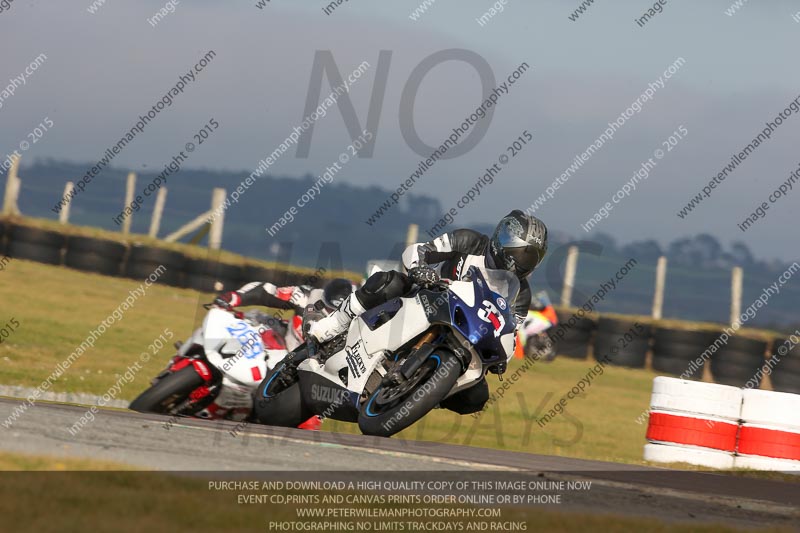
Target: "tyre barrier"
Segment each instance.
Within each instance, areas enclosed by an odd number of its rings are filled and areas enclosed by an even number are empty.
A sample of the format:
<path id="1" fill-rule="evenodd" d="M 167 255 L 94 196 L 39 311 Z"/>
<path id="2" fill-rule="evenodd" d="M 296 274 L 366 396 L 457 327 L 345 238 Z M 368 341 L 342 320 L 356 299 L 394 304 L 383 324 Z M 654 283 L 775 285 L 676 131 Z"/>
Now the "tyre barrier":
<path id="1" fill-rule="evenodd" d="M 311 273 L 266 268 L 256 265 L 242 266 L 189 257 L 178 251 L 135 243 L 128 243 L 84 236 L 70 236 L 59 231 L 43 229 L 0 221 L 0 254 L 13 258 L 19 258 L 52 265 L 64 265 L 78 270 L 141 280 L 147 278 L 162 264 L 165 268 L 160 272 L 156 283 L 208 292 L 216 292 L 219 286 L 224 290 L 233 290 L 250 281 L 269 281 L 279 286 L 286 285 L 312 284 L 317 287 L 323 286 L 329 277 L 324 270 Z"/>
<path id="2" fill-rule="evenodd" d="M 684 330 L 656 327 L 653 331 L 653 348 L 652 366 L 655 371 L 699 381 L 702 377 L 705 360 L 702 355 L 714 341 L 721 332 Z"/>
<path id="3" fill-rule="evenodd" d="M 183 272 L 186 262 L 186 257 L 181 252 L 137 244 L 132 244 L 130 249 L 124 272 L 125 277 L 140 280 L 147 278 L 161 266 L 166 267 L 160 274 L 156 282 L 178 287 L 183 286 Z"/>
<path id="4" fill-rule="evenodd" d="M 125 245 L 119 242 L 78 236 L 70 236 L 67 240 L 67 247 L 64 262 L 66 266 L 78 270 L 112 276 L 119 276 L 121 272 L 122 261 L 127 249 Z"/>
<path id="5" fill-rule="evenodd" d="M 573 313 L 562 311 L 557 311 L 559 325 L 553 330 L 553 335 L 557 340 L 556 346 L 558 354 L 571 358 L 578 359 L 586 359 L 588 356 L 588 351 L 593 331 L 595 327 L 595 322 L 591 319 L 584 317 L 580 318 L 574 317 Z M 574 326 L 568 326 L 571 319 Z"/>
<path id="6" fill-rule="evenodd" d="M 0 222 L 0 255 L 5 255 L 7 247 L 6 244 L 6 239 L 7 229 L 5 223 Z"/>
<path id="7" fill-rule="evenodd" d="M 277 285 L 274 280 L 275 278 L 275 271 L 267 268 L 255 265 L 245 265 L 242 270 L 242 280 L 243 284 L 255 281 L 259 281 L 264 282 L 269 281 L 269 282 Z"/>
<path id="8" fill-rule="evenodd" d="M 594 357 L 599 360 L 602 356 L 607 356 L 612 365 L 634 368 L 644 368 L 650 340 L 650 327 L 627 320 L 621 320 L 601 317 L 597 323 L 597 330 L 594 337 Z"/>
<path id="9" fill-rule="evenodd" d="M 733 336 L 728 339 L 727 343 L 712 355 L 710 361 L 712 374 L 716 383 L 741 387 L 746 385 L 752 388 L 758 388 L 762 375 L 759 371 L 765 362 L 765 354 L 767 346 L 766 341 L 738 336 Z M 750 384 L 753 380 L 757 381 L 754 385 Z"/>
<path id="10" fill-rule="evenodd" d="M 736 387 L 683 380 L 660 376 L 654 379 L 650 408 L 650 416 L 646 437 L 648 441 L 644 451 L 644 460 L 656 462 L 680 462 L 716 468 L 733 468 L 742 397 L 742 390 Z"/>
<path id="11" fill-rule="evenodd" d="M 800 474 L 800 395 L 738 388 L 732 386 L 691 381 L 659 376 L 654 379 L 644 457 L 647 462 L 681 462 L 721 469 L 738 467 L 762 470 L 777 470 Z"/>
<path id="12" fill-rule="evenodd" d="M 737 456 L 734 462 L 736 467 L 764 470 L 793 471 L 800 473 L 800 395 L 758 390 L 744 390 Z"/>
<path id="13" fill-rule="evenodd" d="M 186 264 L 184 280 L 184 287 L 197 290 L 201 292 L 212 293 L 223 291 L 234 290 L 241 286 L 242 282 L 242 267 L 203 259 L 187 259 Z"/>
<path id="14" fill-rule="evenodd" d="M 773 391 L 800 394 L 800 340 L 795 336 L 789 339 L 776 339 L 771 350 L 772 356 L 768 362 L 769 371 Z"/>
<path id="15" fill-rule="evenodd" d="M 8 255 L 14 258 L 25 259 L 47 264 L 56 265 L 62 264 L 62 249 L 66 242 L 66 236 L 59 232 L 24 226 L 12 226 L 10 230 L 8 249 Z"/>

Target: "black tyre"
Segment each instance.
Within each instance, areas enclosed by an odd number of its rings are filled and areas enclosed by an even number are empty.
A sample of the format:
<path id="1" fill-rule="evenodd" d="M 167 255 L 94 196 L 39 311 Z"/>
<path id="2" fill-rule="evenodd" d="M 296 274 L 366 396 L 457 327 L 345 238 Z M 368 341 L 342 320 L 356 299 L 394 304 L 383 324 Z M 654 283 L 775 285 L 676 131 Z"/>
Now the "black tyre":
<path id="1" fill-rule="evenodd" d="M 684 376 L 689 379 L 700 380 L 702 377 L 702 365 L 696 370 L 692 371 L 692 367 L 689 366 L 689 362 L 683 358 L 661 357 L 653 357 L 652 364 L 653 370 L 664 374 L 668 374 L 676 376 Z"/>
<path id="2" fill-rule="evenodd" d="M 623 334 L 635 327 L 635 321 L 616 319 L 604 317 L 599 317 L 596 328 L 598 332 L 613 333 L 619 333 Z"/>
<path id="3" fill-rule="evenodd" d="M 103 239 L 98 239 L 89 237 L 77 236 L 69 236 L 67 243 L 67 248 L 68 252 L 75 252 L 96 254 L 117 260 L 121 259 L 126 251 L 126 246 L 119 242 Z"/>
<path id="4" fill-rule="evenodd" d="M 25 259 L 42 263 L 56 265 L 61 265 L 61 252 L 60 248 L 26 242 L 16 241 L 12 240 L 9 244 L 8 249 L 8 255 L 13 258 Z"/>
<path id="5" fill-rule="evenodd" d="M 702 355 L 718 336 L 719 332 L 699 330 L 686 330 L 667 328 L 655 328 L 653 332 L 653 351 L 652 368 L 657 371 L 696 380 L 702 379 L 703 370 L 706 360 Z M 702 364 L 697 366 L 698 358 Z"/>
<path id="6" fill-rule="evenodd" d="M 598 332 L 595 336 L 594 347 L 594 358 L 599 361 L 606 360 L 615 366 L 634 368 L 643 368 L 645 365 L 647 353 L 649 349 L 649 337 L 637 338 L 632 341 L 623 344 L 619 342 L 620 337 L 620 333 L 602 333 Z"/>
<path id="7" fill-rule="evenodd" d="M 780 359 L 776 364 L 780 366 L 783 370 L 789 371 L 800 375 L 800 344 L 792 346 L 791 342 L 787 343 L 787 339 L 780 338 L 775 340 L 771 348 L 771 354 L 780 358 Z M 791 349 L 787 348 L 791 345 Z M 786 353 L 781 352 L 786 351 Z"/>
<path id="8" fill-rule="evenodd" d="M 312 414 L 303 403 L 295 364 L 281 362 L 271 371 L 267 375 L 256 390 L 254 397 L 254 406 L 253 417 L 258 423 L 275 426 L 288 427 L 296 427 L 310 418 Z"/>
<path id="9" fill-rule="evenodd" d="M 589 346 L 588 339 L 585 341 L 574 341 L 564 339 L 566 340 L 557 340 L 556 349 L 558 354 L 569 358 L 582 360 L 588 358 Z"/>
<path id="10" fill-rule="evenodd" d="M 361 407 L 358 419 L 359 427 L 363 434 L 388 437 L 408 427 L 420 419 L 438 405 L 450 391 L 460 375 L 461 364 L 458 358 L 449 350 L 440 348 L 435 350 L 411 377 L 400 385 L 388 389 L 381 385 L 375 390 Z"/>
<path id="11" fill-rule="evenodd" d="M 42 263 L 57 265 L 61 264 L 61 251 L 67 238 L 63 234 L 53 231 L 23 226 L 11 226 L 7 252 L 11 257 L 25 259 Z"/>
<path id="12" fill-rule="evenodd" d="M 272 271 L 264 267 L 253 265 L 247 265 L 243 267 L 242 274 L 243 279 L 249 281 L 271 281 L 273 278 Z"/>
<path id="13" fill-rule="evenodd" d="M 78 270 L 97 273 L 105 275 L 116 276 L 120 274 L 121 262 L 127 248 L 121 243 L 113 241 L 79 236 L 70 236 L 67 242 L 67 250 L 65 256 L 65 265 Z"/>
<path id="14" fill-rule="evenodd" d="M 773 390 L 777 392 L 784 392 L 796 394 L 800 394 L 800 372 L 795 372 L 781 366 L 783 362 L 779 362 L 772 370 L 771 377 L 770 377 Z"/>
<path id="15" fill-rule="evenodd" d="M 647 353 L 649 349 L 650 333 L 650 328 L 646 326 L 637 326 L 636 322 L 604 318 L 600 318 L 594 340 L 594 356 L 596 360 L 602 360 L 607 357 L 612 365 L 634 368 L 644 368 Z"/>
<path id="16" fill-rule="evenodd" d="M 762 377 L 757 373 L 762 365 L 744 365 L 728 363 L 722 364 L 712 361 L 712 373 L 715 383 L 737 387 L 743 387 L 747 385 L 750 388 L 759 389 Z"/>
<path id="17" fill-rule="evenodd" d="M 103 255 L 91 253 L 79 253 L 68 251 L 65 257 L 65 266 L 78 270 L 86 272 L 91 272 L 111 276 L 119 276 L 121 268 L 121 261 L 118 259 L 110 259 Z"/>
<path id="18" fill-rule="evenodd" d="M 159 276 L 157 282 L 174 286 L 182 286 L 182 275 L 186 260 L 185 256 L 179 252 L 160 248 L 136 244 L 131 246 L 129 255 L 123 272 L 126 277 L 140 280 L 146 278 L 161 266 L 166 267 Z"/>
<path id="19" fill-rule="evenodd" d="M 12 240 L 17 241 L 22 241 L 30 243 L 35 243 L 42 246 L 61 248 L 64 244 L 66 238 L 64 234 L 55 231 L 36 228 L 21 225 L 11 227 L 10 235 Z"/>
<path id="20" fill-rule="evenodd" d="M 203 379 L 191 365 L 166 376 L 144 392 L 129 405 L 129 409 L 144 413 L 175 414 L 174 410 L 188 399 L 190 394 L 204 383 Z"/>
<path id="21" fill-rule="evenodd" d="M 185 270 L 184 284 L 187 288 L 191 288 L 203 292 L 218 292 L 222 290 L 234 290 L 241 285 L 242 277 L 242 268 L 238 266 L 201 259 L 187 259 Z M 222 287 L 217 287 L 218 282 Z"/>
<path id="22" fill-rule="evenodd" d="M 160 264 L 169 267 L 183 268 L 186 262 L 186 258 L 181 252 L 151 246 L 147 246 L 139 244 L 133 244 L 130 249 L 129 261 L 147 263 Z"/>
<path id="23" fill-rule="evenodd" d="M 706 347 L 714 341 L 719 335 L 721 331 L 697 330 L 688 330 L 668 328 L 655 328 L 653 335 L 655 346 L 662 343 L 671 344 L 680 343 L 695 346 L 701 346 Z"/>
<path id="24" fill-rule="evenodd" d="M 765 362 L 765 354 L 767 343 L 763 340 L 734 336 L 711 357 L 711 370 L 715 382 L 723 384 L 741 387 L 748 383 L 756 383 L 755 389 L 760 382 L 759 370 Z"/>
<path id="25" fill-rule="evenodd" d="M 596 325 L 594 321 L 588 318 L 576 318 L 573 313 L 565 311 L 557 311 L 559 323 L 551 331 L 551 335 L 556 341 L 556 349 L 559 355 L 563 355 L 570 358 L 579 359 L 586 359 L 588 356 L 588 351 L 591 341 L 592 333 Z"/>
<path id="26" fill-rule="evenodd" d="M 7 228 L 6 223 L 0 222 L 0 254 L 5 254 L 6 250 L 6 242 L 5 237 L 7 233 Z"/>

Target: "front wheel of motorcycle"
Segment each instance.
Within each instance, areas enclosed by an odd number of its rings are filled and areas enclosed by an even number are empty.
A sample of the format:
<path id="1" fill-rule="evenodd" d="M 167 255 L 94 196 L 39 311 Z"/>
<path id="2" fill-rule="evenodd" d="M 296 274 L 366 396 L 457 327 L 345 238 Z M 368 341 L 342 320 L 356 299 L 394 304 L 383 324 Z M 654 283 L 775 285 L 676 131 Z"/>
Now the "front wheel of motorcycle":
<path id="1" fill-rule="evenodd" d="M 130 403 L 129 409 L 140 412 L 147 413 L 174 414 L 175 408 L 186 402 L 192 392 L 204 384 L 204 380 L 191 365 L 168 375 L 161 379 Z"/>
<path id="2" fill-rule="evenodd" d="M 408 427 L 420 419 L 439 404 L 454 386 L 461 372 L 461 362 L 450 350 L 440 348 L 434 351 L 410 378 L 394 386 L 380 385 L 367 399 L 361 408 L 358 419 L 359 427 L 363 434 L 388 437 Z"/>
<path id="3" fill-rule="evenodd" d="M 271 371 L 267 375 L 255 391 L 253 417 L 258 423 L 269 425 L 287 427 L 296 427 L 310 418 L 312 414 L 305 406 L 302 400 L 296 367 L 296 363 L 288 363 L 284 361 L 280 363 Z"/>

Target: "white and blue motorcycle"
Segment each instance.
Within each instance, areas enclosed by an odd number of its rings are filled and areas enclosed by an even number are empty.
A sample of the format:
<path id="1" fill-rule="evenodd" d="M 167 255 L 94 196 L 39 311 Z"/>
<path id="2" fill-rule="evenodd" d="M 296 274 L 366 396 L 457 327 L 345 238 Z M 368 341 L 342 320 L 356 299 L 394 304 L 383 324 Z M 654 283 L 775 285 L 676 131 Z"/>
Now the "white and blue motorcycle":
<path id="1" fill-rule="evenodd" d="M 254 416 L 260 423 L 283 426 L 295 426 L 312 415 L 358 423 L 363 434 L 388 437 L 415 423 L 447 397 L 476 384 L 490 371 L 502 374 L 514 352 L 516 324 L 513 313 L 513 305 L 520 288 L 518 278 L 508 271 L 483 268 L 472 265 L 460 281 L 442 280 L 426 288 L 418 288 L 408 296 L 391 300 L 366 312 L 352 321 L 347 332 L 319 346 L 303 346 L 292 352 L 269 373 L 256 391 L 254 401 Z M 315 309 L 308 308 L 304 320 L 315 320 Z"/>

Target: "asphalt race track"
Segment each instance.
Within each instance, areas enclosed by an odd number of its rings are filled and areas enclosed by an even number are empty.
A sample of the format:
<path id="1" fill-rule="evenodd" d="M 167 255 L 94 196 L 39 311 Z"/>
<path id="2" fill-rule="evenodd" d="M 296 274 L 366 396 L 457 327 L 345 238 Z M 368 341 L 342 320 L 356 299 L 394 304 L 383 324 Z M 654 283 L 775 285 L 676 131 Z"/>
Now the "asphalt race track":
<path id="1" fill-rule="evenodd" d="M 557 511 L 619 514 L 655 517 L 670 521 L 720 522 L 743 527 L 763 527 L 771 525 L 795 528 L 800 521 L 800 483 L 699 472 L 682 472 L 638 466 L 434 443 L 418 442 L 252 425 L 143 414 L 120 410 L 100 410 L 94 420 L 73 436 L 67 431 L 86 411 L 87 407 L 41 402 L 32 407 L 17 420 L 10 429 L 1 428 L 0 451 L 112 461 L 150 470 L 227 472 L 278 471 L 349 471 L 357 464 L 360 471 L 452 471 L 467 479 L 478 471 L 510 471 L 549 480 L 591 480 L 591 491 L 569 493 Z M 20 400 L 0 399 L 0 421 L 7 418 Z"/>

